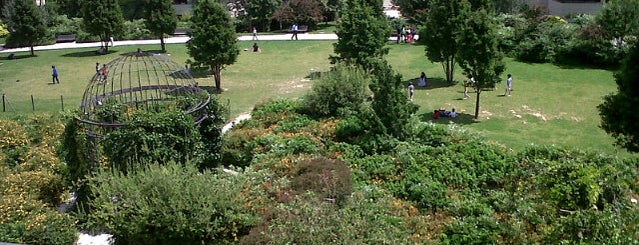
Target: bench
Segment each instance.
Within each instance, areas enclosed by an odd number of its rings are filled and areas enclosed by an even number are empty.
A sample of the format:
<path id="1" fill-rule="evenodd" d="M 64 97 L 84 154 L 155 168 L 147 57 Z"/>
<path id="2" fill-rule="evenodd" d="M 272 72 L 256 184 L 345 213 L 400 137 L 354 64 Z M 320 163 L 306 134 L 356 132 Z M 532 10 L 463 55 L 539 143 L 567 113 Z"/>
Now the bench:
<path id="1" fill-rule="evenodd" d="M 300 33 L 304 33 L 308 32 L 308 26 L 304 25 L 300 26 L 298 26 L 298 28 L 297 32 Z M 294 32 L 293 31 L 289 29 L 288 32 L 290 33 Z"/>
<path id="2" fill-rule="evenodd" d="M 186 28 L 179 28 L 175 29 L 175 30 L 173 34 L 173 36 L 190 36 L 191 30 Z"/>
<path id="3" fill-rule="evenodd" d="M 73 42 L 77 41 L 76 40 L 76 35 L 74 34 L 61 34 L 63 35 L 58 35 L 56 38 L 56 43 Z"/>

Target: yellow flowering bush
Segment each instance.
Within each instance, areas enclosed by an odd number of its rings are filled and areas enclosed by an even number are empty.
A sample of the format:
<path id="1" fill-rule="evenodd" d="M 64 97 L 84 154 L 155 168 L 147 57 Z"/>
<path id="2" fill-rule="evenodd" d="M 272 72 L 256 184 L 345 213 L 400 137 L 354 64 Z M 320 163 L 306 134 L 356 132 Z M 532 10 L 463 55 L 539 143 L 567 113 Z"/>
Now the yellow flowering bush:
<path id="1" fill-rule="evenodd" d="M 4 120 L 0 119 L 0 149 L 4 150 L 18 148 L 16 147 L 21 147 L 28 146 L 30 141 L 28 133 L 24 129 L 18 122 L 11 120 Z"/>
<path id="2" fill-rule="evenodd" d="M 61 176 L 50 171 L 44 170 L 40 171 L 30 171 L 20 172 L 8 175 L 0 183 L 0 194 L 7 195 L 18 195 L 33 196 L 42 201 L 55 207 L 61 203 L 61 194 L 65 189 L 64 183 Z"/>

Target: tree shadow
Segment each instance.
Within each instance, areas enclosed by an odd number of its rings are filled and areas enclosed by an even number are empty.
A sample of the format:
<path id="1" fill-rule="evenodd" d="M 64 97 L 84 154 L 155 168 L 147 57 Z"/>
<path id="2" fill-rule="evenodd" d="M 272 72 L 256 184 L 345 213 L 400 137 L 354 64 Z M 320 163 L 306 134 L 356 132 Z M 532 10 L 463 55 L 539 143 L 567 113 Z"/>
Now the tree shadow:
<path id="1" fill-rule="evenodd" d="M 415 84 L 415 89 L 420 90 L 429 90 L 433 89 L 449 87 L 454 86 L 458 83 L 456 82 L 450 83 L 445 79 L 437 77 L 435 78 L 427 78 L 427 86 L 423 87 L 418 86 L 419 82 L 419 77 L 415 78 L 413 78 L 405 81 L 406 86 L 410 81 L 414 86 Z"/>
<path id="2" fill-rule="evenodd" d="M 97 51 L 99 50 L 89 51 L 85 51 L 69 53 L 62 55 L 64 57 L 85 57 L 100 56 L 108 54 L 116 53 L 118 52 L 117 50 L 109 49 L 108 52 L 101 54 Z"/>
<path id="3" fill-rule="evenodd" d="M 190 69 L 190 73 L 193 78 L 205 78 L 209 77 L 211 73 L 210 72 L 208 68 L 203 66 L 192 66 Z"/>
<path id="4" fill-rule="evenodd" d="M 419 114 L 418 116 L 419 120 L 425 122 L 431 122 L 436 124 L 447 125 L 451 123 L 454 123 L 460 125 L 468 125 L 480 122 L 474 118 L 474 114 L 462 113 L 457 113 L 457 117 L 453 118 L 447 117 L 441 117 L 437 119 L 433 119 L 433 112 L 425 112 L 427 113 Z"/>
<path id="5" fill-rule="evenodd" d="M 200 86 L 198 87 L 206 91 L 211 94 L 215 94 L 218 95 L 222 93 L 224 91 L 219 90 L 214 86 Z"/>
<path id="6" fill-rule="evenodd" d="M 37 55 L 31 55 L 28 51 L 27 54 L 23 54 L 17 55 L 13 53 L 9 54 L 8 54 L 5 56 L 0 57 L 0 60 L 15 60 L 28 58 L 37 57 Z M 8 57 L 12 54 L 13 54 L 13 57 L 11 58 Z"/>

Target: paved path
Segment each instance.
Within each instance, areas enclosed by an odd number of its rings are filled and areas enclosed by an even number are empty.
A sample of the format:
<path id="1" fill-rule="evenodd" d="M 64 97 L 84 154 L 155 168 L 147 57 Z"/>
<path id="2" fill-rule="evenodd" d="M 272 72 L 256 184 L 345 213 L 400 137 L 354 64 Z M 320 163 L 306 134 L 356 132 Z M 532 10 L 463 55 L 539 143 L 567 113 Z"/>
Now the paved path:
<path id="1" fill-rule="evenodd" d="M 67 43 L 58 43 L 51 45 L 37 46 L 33 48 L 37 51 L 42 50 L 64 49 L 75 48 L 79 48 L 100 47 L 102 43 L 98 42 L 84 43 L 69 42 Z M 333 33 L 325 34 L 313 34 L 306 33 L 302 34 L 298 34 L 298 40 L 337 40 L 337 35 Z M 154 39 L 152 40 L 135 40 L 115 41 L 113 46 L 143 45 L 150 44 L 160 44 L 160 39 Z M 291 34 L 280 34 L 272 35 L 258 35 L 259 41 L 286 40 L 290 40 Z M 166 43 L 184 43 L 189 40 L 189 37 L 183 36 L 181 37 L 172 37 L 164 39 Z M 4 49 L 0 48 L 0 53 L 10 53 L 25 52 L 30 50 L 30 48 L 26 48 Z M 239 41 L 252 41 L 252 36 L 250 35 L 237 37 Z"/>

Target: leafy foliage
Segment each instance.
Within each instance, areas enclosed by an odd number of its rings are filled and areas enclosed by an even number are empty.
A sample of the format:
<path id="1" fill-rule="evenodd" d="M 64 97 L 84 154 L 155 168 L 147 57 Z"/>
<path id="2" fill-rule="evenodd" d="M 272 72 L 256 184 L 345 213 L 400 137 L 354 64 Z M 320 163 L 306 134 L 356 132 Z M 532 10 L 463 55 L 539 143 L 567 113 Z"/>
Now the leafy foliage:
<path id="1" fill-rule="evenodd" d="M 618 89 L 617 93 L 608 95 L 604 97 L 604 101 L 598 107 L 599 113 L 602 119 L 601 126 L 606 132 L 616 138 L 617 144 L 633 152 L 639 152 L 639 135 L 634 126 L 636 121 L 639 120 L 639 114 L 635 113 L 637 109 L 636 105 L 639 104 L 639 100 L 637 96 L 639 95 L 638 68 L 636 65 L 639 60 L 639 45 L 635 45 L 626 58 L 621 69 L 615 76 Z"/>
<path id="2" fill-rule="evenodd" d="M 213 72 L 216 87 L 218 91 L 222 91 L 221 84 L 221 71 L 224 66 L 235 63 L 239 54 L 239 49 L 237 46 L 237 39 L 234 27 L 228 12 L 223 6 L 215 1 L 209 0 L 203 0 L 197 2 L 193 10 L 193 15 L 190 19 L 192 32 L 192 37 L 187 43 L 188 53 L 194 60 L 194 65 L 202 65 L 209 66 Z"/>
<path id="3" fill-rule="evenodd" d="M 147 27 L 155 36 L 160 38 L 162 50 L 164 53 L 166 50 L 164 39 L 164 35 L 169 34 L 173 34 L 177 26 L 177 17 L 176 12 L 173 6 L 173 1 L 169 0 L 146 0 L 146 6 L 145 4 L 146 11 L 145 15 L 146 23 L 145 21 Z"/>
<path id="4" fill-rule="evenodd" d="M 317 0 L 287 0 L 282 2 L 278 9 L 273 12 L 272 18 L 280 22 L 287 23 L 302 25 L 306 25 L 311 29 L 315 27 L 323 18 L 324 9 L 323 8 L 324 6 L 321 1 Z"/>
<path id="5" fill-rule="evenodd" d="M 281 0 L 247 0 L 245 7 L 247 14 L 251 21 L 251 25 L 255 27 L 259 30 L 268 31 L 270 27 L 271 20 L 274 12 L 278 9 L 282 2 Z"/>
<path id="6" fill-rule="evenodd" d="M 82 14 L 85 31 L 89 33 L 100 37 L 100 40 L 106 44 L 109 38 L 122 33 L 123 30 L 124 20 L 122 12 L 117 0 L 106 0 L 102 1 L 84 0 L 82 2 Z M 104 47 L 108 52 L 108 45 L 104 45 Z"/>
<path id="7" fill-rule="evenodd" d="M 375 59 L 381 58 L 388 53 L 388 48 L 384 47 L 387 41 L 390 31 L 388 24 L 383 14 L 381 1 L 377 0 L 348 0 L 343 3 L 342 21 L 338 24 L 336 33 L 338 37 L 338 41 L 334 45 L 334 52 L 339 56 L 331 56 L 332 63 L 342 60 L 350 64 L 356 64 L 361 66 L 366 70 L 371 69 Z"/>
<path id="8" fill-rule="evenodd" d="M 260 195 L 260 189 L 251 182 L 255 180 L 262 180 L 267 177 L 264 173 L 247 171 L 240 174 L 231 174 L 220 171 L 206 171 L 201 174 L 193 164 L 166 163 L 165 165 L 150 165 L 142 171 L 127 175 L 121 173 L 104 171 L 90 178 L 91 191 L 94 195 L 90 202 L 91 211 L 85 214 L 88 218 L 87 227 L 93 229 L 103 229 L 114 235 L 119 243 L 165 244 L 186 243 L 192 244 L 205 243 L 227 244 L 247 233 L 249 228 L 257 222 L 256 212 L 247 204 L 253 199 L 245 197 Z"/>
<path id="9" fill-rule="evenodd" d="M 363 104 L 367 97 L 367 87 L 369 80 L 364 74 L 362 70 L 357 68 L 338 64 L 330 71 L 320 76 L 314 83 L 311 90 L 303 99 L 303 109 L 310 115 L 320 117 L 342 116 L 350 114 L 361 110 Z"/>
<path id="10" fill-rule="evenodd" d="M 8 29 L 10 30 L 10 34 L 6 41 L 7 41 L 7 47 L 30 47 L 30 51 L 32 56 L 34 55 L 34 49 L 33 47 L 46 37 L 47 32 L 44 18 L 43 18 L 41 10 L 36 6 L 34 1 L 26 0 L 12 0 L 10 4 L 5 8 L 9 8 L 5 15 L 8 20 Z"/>

